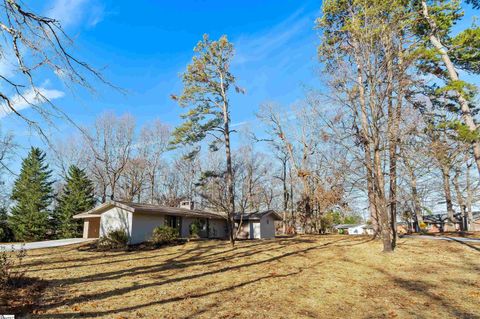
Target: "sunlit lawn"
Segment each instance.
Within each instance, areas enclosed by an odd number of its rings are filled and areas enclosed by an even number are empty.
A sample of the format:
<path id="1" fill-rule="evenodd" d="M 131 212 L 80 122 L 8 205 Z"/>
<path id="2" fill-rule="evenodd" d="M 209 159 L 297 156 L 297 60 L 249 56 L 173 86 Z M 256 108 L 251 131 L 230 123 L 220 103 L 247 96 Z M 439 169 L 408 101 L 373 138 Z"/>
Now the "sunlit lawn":
<path id="1" fill-rule="evenodd" d="M 417 239 L 400 239 L 397 251 L 392 254 L 381 254 L 381 243 L 365 237 L 339 236 L 303 236 L 265 241 L 242 241 L 233 250 L 226 241 L 200 241 L 148 251 L 110 252 L 81 251 L 78 245 L 53 249 L 30 251 L 26 261 L 28 276 L 39 278 L 39 289 L 31 294 L 41 296 L 30 305 L 22 307 L 18 302 L 10 304 L 7 313 L 21 310 L 34 312 L 33 317 L 50 318 L 104 317 L 109 318 L 364 318 L 480 318 L 480 245 Z"/>

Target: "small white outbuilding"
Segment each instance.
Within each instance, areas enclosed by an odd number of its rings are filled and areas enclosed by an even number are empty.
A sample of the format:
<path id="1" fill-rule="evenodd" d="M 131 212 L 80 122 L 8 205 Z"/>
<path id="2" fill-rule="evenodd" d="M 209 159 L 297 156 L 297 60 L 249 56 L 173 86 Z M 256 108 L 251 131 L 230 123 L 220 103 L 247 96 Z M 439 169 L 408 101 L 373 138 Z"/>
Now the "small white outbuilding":
<path id="1" fill-rule="evenodd" d="M 239 238 L 246 239 L 270 239 L 275 237 L 276 230 L 275 226 L 275 222 L 284 220 L 279 214 L 272 210 L 265 210 L 267 211 L 254 212 L 241 214 L 239 213 L 235 215 L 235 221 L 237 229 L 240 227 Z"/>

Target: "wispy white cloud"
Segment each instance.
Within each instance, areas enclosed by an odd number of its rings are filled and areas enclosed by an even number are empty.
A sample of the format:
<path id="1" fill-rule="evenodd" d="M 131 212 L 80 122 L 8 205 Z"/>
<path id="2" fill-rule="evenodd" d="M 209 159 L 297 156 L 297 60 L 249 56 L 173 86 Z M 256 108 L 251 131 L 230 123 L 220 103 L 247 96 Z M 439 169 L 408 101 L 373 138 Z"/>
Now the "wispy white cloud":
<path id="1" fill-rule="evenodd" d="M 265 59 L 272 55 L 276 55 L 283 46 L 289 45 L 297 39 L 298 34 L 306 30 L 311 29 L 313 25 L 312 18 L 303 14 L 303 9 L 300 9 L 283 21 L 266 31 L 250 35 L 243 35 L 234 40 L 236 51 L 236 56 L 234 63 L 238 65 L 253 61 L 257 61 Z"/>
<path id="2" fill-rule="evenodd" d="M 47 89 L 42 87 L 38 89 L 38 93 L 31 89 L 30 89 L 25 92 L 21 96 L 17 94 L 10 99 L 12 104 L 16 111 L 20 111 L 29 108 L 32 104 L 37 105 L 60 98 L 62 98 L 65 94 L 61 91 L 53 89 Z M 12 113 L 11 109 L 7 105 L 5 102 L 0 104 L 0 118 L 4 117 Z"/>
<path id="3" fill-rule="evenodd" d="M 103 20 L 105 13 L 105 8 L 94 0 L 54 0 L 52 4 L 46 13 L 46 15 L 59 21 L 64 29 L 77 26 L 82 23 L 89 27 L 93 27 Z"/>

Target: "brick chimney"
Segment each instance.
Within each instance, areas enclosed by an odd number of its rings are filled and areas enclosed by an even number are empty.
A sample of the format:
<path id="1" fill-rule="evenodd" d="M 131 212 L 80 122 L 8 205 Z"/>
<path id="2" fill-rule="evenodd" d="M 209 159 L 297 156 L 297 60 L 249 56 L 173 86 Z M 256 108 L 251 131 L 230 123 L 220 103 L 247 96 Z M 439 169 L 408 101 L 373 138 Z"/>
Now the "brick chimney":
<path id="1" fill-rule="evenodd" d="M 194 202 L 190 200 L 186 200 L 188 201 L 184 201 L 180 202 L 180 206 L 178 207 L 191 210 L 195 209 L 194 208 Z"/>

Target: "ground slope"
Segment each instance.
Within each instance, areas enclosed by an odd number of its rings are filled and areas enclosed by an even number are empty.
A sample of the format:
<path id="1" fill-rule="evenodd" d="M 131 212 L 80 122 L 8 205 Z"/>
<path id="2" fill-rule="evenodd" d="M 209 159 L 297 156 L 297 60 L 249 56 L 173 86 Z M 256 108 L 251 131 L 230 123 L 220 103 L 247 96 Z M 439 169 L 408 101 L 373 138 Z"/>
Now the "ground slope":
<path id="1" fill-rule="evenodd" d="M 46 288 L 32 307 L 37 318 L 74 318 L 81 317 L 124 318 L 408 318 L 480 318 L 480 247 L 474 244 L 413 239 L 401 239 L 394 254 L 381 254 L 381 243 L 369 239 L 368 237 L 340 236 L 304 236 L 266 241 L 242 241 L 233 250 L 226 241 L 202 241 L 150 251 L 108 252 L 81 251 L 78 246 L 29 251 L 27 260 L 28 276 L 39 278 Z"/>

